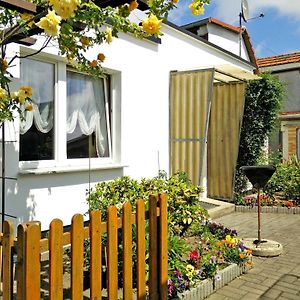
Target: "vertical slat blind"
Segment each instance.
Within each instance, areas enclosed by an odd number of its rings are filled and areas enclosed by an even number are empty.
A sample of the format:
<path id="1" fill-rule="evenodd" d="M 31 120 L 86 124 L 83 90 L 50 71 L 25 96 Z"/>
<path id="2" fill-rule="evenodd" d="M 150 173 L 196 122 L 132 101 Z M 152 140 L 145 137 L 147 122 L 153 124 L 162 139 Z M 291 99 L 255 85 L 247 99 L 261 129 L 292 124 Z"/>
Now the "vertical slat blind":
<path id="1" fill-rule="evenodd" d="M 233 82 L 235 83 L 219 84 L 215 84 L 214 87 L 211 111 L 210 123 L 208 137 L 208 196 L 212 198 L 228 200 L 231 200 L 233 196 L 233 188 L 236 163 L 238 154 L 240 130 L 242 121 L 244 106 L 245 83 L 241 82 Z"/>
<path id="2" fill-rule="evenodd" d="M 212 85 L 214 70 L 209 68 L 208 70 L 203 70 L 187 72 L 175 72 L 171 73 L 170 82 L 170 170 L 171 174 L 181 171 L 186 172 L 194 184 L 199 184 L 203 153 L 206 137 L 210 105 L 210 98 L 212 91 Z"/>

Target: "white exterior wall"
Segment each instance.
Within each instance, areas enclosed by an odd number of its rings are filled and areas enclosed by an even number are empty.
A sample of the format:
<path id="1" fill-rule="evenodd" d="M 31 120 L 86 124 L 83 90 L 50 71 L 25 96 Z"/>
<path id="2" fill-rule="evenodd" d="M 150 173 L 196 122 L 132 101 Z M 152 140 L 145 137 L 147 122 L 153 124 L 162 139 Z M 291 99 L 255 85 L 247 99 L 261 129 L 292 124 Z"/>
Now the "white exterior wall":
<path id="1" fill-rule="evenodd" d="M 106 56 L 104 66 L 112 76 L 112 89 L 114 117 L 113 128 L 113 147 L 115 151 L 112 164 L 98 165 L 96 161 L 92 161 L 90 174 L 88 160 L 79 160 L 78 166 L 68 165 L 68 161 L 59 164 L 55 162 L 49 167 L 41 165 L 34 169 L 20 168 L 18 159 L 19 155 L 18 142 L 19 138 L 17 121 L 9 127 L 10 136 L 6 135 L 6 140 L 13 140 L 17 142 L 7 144 L 6 169 L 6 176 L 18 178 L 14 181 L 7 179 L 6 213 L 18 217 L 13 221 L 17 224 L 29 220 L 41 220 L 43 230 L 47 229 L 52 218 L 61 218 L 65 225 L 70 224 L 72 216 L 76 213 L 85 213 L 88 208 L 85 202 L 87 189 L 99 181 L 112 179 L 124 175 L 129 175 L 136 178 L 157 176 L 159 169 L 169 171 L 169 75 L 171 70 L 180 70 L 197 69 L 207 66 L 230 64 L 252 72 L 251 67 L 243 62 L 176 30 L 164 24 L 162 44 L 156 44 L 147 40 L 138 40 L 131 36 L 122 34 L 109 45 L 94 48 L 89 54 L 90 59 L 96 58 L 98 52 L 103 52 Z M 58 51 L 52 47 L 44 51 L 54 54 Z"/>
<path id="2" fill-rule="evenodd" d="M 248 53 L 243 40 L 242 35 L 240 35 L 236 33 L 229 30 L 224 30 L 224 28 L 220 28 L 220 26 L 217 26 L 213 24 L 209 24 L 208 29 L 208 36 L 209 34 L 208 40 L 214 44 L 219 46 L 226 50 L 231 52 L 237 55 L 242 57 L 244 59 L 249 60 L 249 58 Z"/>

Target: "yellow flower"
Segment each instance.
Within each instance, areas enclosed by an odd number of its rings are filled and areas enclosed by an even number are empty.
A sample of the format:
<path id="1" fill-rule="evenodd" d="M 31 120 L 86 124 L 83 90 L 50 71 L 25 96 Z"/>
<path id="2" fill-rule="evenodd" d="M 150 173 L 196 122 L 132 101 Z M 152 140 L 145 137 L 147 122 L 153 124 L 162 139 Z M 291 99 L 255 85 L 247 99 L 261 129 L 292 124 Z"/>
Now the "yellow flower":
<path id="1" fill-rule="evenodd" d="M 176 4 L 180 1 L 178 0 L 172 0 L 173 5 L 174 4 Z"/>
<path id="2" fill-rule="evenodd" d="M 240 259 L 244 259 L 245 258 L 245 254 L 243 253 L 239 253 L 239 255 Z"/>
<path id="3" fill-rule="evenodd" d="M 81 42 L 83 48 L 84 48 L 91 45 L 91 42 L 89 38 L 85 36 L 81 36 L 79 41 Z"/>
<path id="4" fill-rule="evenodd" d="M 194 266 L 193 266 L 189 264 L 186 266 L 186 271 L 189 273 L 193 273 L 194 269 L 195 269 Z"/>
<path id="5" fill-rule="evenodd" d="M 97 66 L 97 60 L 94 60 L 90 62 L 90 66 L 94 68 L 95 67 Z"/>
<path id="6" fill-rule="evenodd" d="M 31 103 L 27 103 L 29 104 L 26 104 L 25 110 L 28 111 L 32 111 L 33 109 L 33 105 Z"/>
<path id="7" fill-rule="evenodd" d="M 23 91 L 24 91 L 24 92 L 26 96 L 27 97 L 31 97 L 32 95 L 32 87 L 30 86 L 23 86 L 19 89 Z"/>
<path id="8" fill-rule="evenodd" d="M 144 20 L 142 22 L 143 30 L 147 33 L 151 35 L 156 34 L 158 34 L 160 31 L 162 20 L 159 20 L 155 15 L 151 14 L 150 15 L 150 16 Z"/>
<path id="9" fill-rule="evenodd" d="M 22 21 L 27 22 L 30 21 L 29 23 L 27 24 L 31 27 L 34 23 L 35 22 L 29 20 L 32 20 L 34 16 L 33 14 L 26 13 L 22 13 L 20 16 Z"/>
<path id="10" fill-rule="evenodd" d="M 8 66 L 8 62 L 6 60 L 1 58 L 0 61 L 0 66 L 1 70 L 5 72 L 7 70 Z"/>
<path id="11" fill-rule="evenodd" d="M 74 16 L 75 12 L 80 4 L 80 1 L 78 0 L 50 0 L 49 2 L 53 7 L 53 8 L 55 11 L 61 18 L 66 20 L 67 19 Z"/>
<path id="12" fill-rule="evenodd" d="M 113 38 L 112 35 L 112 29 L 108 27 L 106 30 L 106 36 L 105 34 L 106 40 L 107 43 L 111 43 Z"/>
<path id="13" fill-rule="evenodd" d="M 202 3 L 198 0 L 194 0 L 189 6 L 190 9 L 193 15 L 198 15 L 196 16 L 203 14 L 204 12 L 204 4 Z"/>
<path id="14" fill-rule="evenodd" d="M 129 5 L 129 11 L 131 11 L 135 10 L 138 6 L 139 5 L 136 0 L 132 1 L 131 1 Z"/>
<path id="15" fill-rule="evenodd" d="M 6 90 L 0 87 L 0 100 L 2 100 L 6 98 Z"/>
<path id="16" fill-rule="evenodd" d="M 55 11 L 49 11 L 48 9 L 48 13 L 45 17 L 41 18 L 39 22 L 35 24 L 40 28 L 43 29 L 45 32 L 46 33 L 51 36 L 58 36 L 60 31 L 60 27 L 61 17 L 55 14 Z"/>
<path id="17" fill-rule="evenodd" d="M 97 57 L 97 59 L 101 62 L 103 62 L 105 59 L 105 55 L 103 53 L 99 53 Z"/>
<path id="18" fill-rule="evenodd" d="M 18 100 L 20 104 L 24 104 L 25 100 L 27 97 L 25 91 L 20 89 L 14 96 L 16 96 L 16 97 Z"/>

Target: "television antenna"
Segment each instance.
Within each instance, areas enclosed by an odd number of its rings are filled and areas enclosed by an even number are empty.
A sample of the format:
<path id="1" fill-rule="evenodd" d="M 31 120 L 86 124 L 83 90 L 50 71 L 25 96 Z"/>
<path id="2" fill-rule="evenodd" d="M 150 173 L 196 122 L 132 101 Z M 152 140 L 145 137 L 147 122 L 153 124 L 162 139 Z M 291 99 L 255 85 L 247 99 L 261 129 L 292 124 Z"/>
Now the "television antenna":
<path id="1" fill-rule="evenodd" d="M 239 43 L 239 56 L 241 56 L 242 35 L 242 20 L 246 23 L 250 20 L 256 19 L 258 18 L 262 18 L 265 16 L 264 13 L 260 13 L 260 15 L 255 17 L 250 18 L 250 12 L 247 0 L 241 0 L 241 10 L 239 16 L 239 26 L 240 30 Z"/>
<path id="2" fill-rule="evenodd" d="M 241 4 L 240 21 L 240 28 L 241 26 L 241 22 L 242 18 L 247 24 L 247 20 L 248 21 L 250 17 L 249 8 L 247 0 L 241 0 Z"/>

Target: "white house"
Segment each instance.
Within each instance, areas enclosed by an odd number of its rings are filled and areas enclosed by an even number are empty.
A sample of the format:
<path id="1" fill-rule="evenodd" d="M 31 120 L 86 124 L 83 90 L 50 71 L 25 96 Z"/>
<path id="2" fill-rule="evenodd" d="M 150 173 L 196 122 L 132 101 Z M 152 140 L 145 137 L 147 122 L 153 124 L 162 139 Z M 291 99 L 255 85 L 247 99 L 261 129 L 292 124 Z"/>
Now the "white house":
<path id="1" fill-rule="evenodd" d="M 15 86 L 29 85 L 33 87 L 34 110 L 22 122 L 18 120 L 5 126 L 5 145 L 6 149 L 5 166 L 5 216 L 16 224 L 33 219 L 42 221 L 42 229 L 47 229 L 52 218 L 61 218 L 65 224 L 69 224 L 73 214 L 87 212 L 86 193 L 98 181 L 110 180 L 123 175 L 128 175 L 136 178 L 157 176 L 159 170 L 171 171 L 170 147 L 170 93 L 171 71 L 182 71 L 207 69 L 214 71 L 213 82 L 242 81 L 241 78 L 250 78 L 256 68 L 243 41 L 242 46 L 242 57 L 217 45 L 217 34 L 213 44 L 198 35 L 169 23 L 163 23 L 162 28 L 163 35 L 160 41 L 153 41 L 149 39 L 139 40 L 130 35 L 122 34 L 109 45 L 95 46 L 87 55 L 92 60 L 102 51 L 106 57 L 104 64 L 106 76 L 94 80 L 69 68 L 65 59 L 60 56 L 55 45 L 51 45 L 38 54 L 19 61 L 12 72 L 17 78 L 13 81 Z M 42 45 L 43 40 L 39 39 L 34 46 L 28 47 L 17 45 L 10 45 L 11 56 L 16 52 L 24 56 L 31 54 Z M 203 159 L 205 163 L 202 167 L 201 184 L 207 187 L 207 147 L 204 147 Z M 237 46 L 236 36 L 227 35 L 226 39 Z M 222 31 L 218 39 L 224 44 Z"/>

